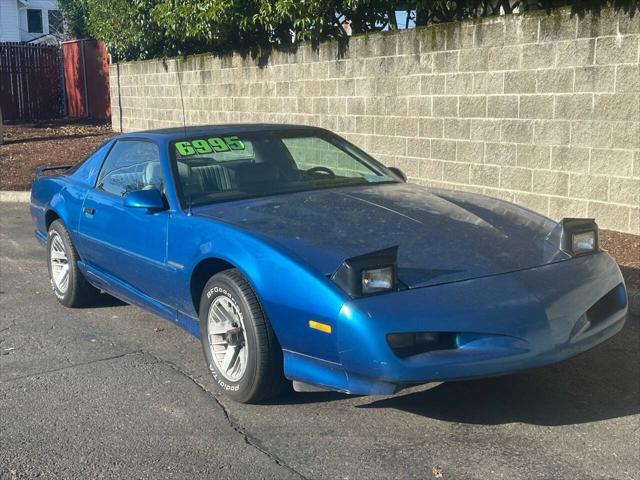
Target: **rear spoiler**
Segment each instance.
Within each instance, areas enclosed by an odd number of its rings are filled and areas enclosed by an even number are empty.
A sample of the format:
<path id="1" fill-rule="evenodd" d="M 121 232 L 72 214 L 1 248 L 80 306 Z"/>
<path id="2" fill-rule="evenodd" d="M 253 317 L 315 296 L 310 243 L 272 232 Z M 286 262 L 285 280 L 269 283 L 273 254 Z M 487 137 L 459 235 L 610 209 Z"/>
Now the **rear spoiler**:
<path id="1" fill-rule="evenodd" d="M 62 165 L 60 166 L 53 166 L 41 167 L 37 167 L 35 171 L 36 178 L 40 177 L 44 173 L 49 171 L 62 170 L 66 170 L 70 169 L 73 165 Z"/>

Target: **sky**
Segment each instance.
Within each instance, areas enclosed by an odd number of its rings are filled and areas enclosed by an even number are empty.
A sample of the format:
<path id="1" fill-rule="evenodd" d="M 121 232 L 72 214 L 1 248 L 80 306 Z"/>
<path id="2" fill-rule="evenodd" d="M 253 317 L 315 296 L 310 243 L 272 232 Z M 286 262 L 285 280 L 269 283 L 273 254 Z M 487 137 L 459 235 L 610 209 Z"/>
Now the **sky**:
<path id="1" fill-rule="evenodd" d="M 400 29 L 404 29 L 406 21 L 407 13 L 406 11 L 396 11 L 396 18 L 399 30 Z M 409 28 L 415 28 L 415 23 L 412 19 L 409 23 Z"/>

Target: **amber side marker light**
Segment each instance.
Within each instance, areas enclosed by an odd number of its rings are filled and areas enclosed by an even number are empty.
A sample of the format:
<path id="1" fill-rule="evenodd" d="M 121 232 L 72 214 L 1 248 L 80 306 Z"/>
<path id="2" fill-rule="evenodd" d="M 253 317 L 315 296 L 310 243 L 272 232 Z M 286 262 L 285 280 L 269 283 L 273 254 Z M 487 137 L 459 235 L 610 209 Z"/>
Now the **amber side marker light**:
<path id="1" fill-rule="evenodd" d="M 309 327 L 329 334 L 333 331 L 330 325 L 325 324 L 318 322 L 314 320 L 309 320 Z"/>

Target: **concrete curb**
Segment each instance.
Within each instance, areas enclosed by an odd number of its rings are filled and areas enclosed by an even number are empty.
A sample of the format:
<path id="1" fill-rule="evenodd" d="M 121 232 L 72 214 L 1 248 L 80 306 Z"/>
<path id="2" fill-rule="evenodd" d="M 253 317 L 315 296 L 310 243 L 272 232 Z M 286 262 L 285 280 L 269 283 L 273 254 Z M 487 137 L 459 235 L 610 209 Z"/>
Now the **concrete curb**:
<path id="1" fill-rule="evenodd" d="M 0 203 L 5 202 L 13 202 L 26 203 L 30 202 L 31 191 L 0 191 Z"/>

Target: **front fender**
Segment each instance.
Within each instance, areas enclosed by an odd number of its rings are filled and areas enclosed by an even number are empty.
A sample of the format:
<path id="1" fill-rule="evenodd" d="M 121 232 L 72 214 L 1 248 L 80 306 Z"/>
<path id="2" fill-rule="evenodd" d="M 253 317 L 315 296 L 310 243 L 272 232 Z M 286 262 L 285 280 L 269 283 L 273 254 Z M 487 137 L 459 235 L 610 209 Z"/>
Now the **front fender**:
<path id="1" fill-rule="evenodd" d="M 192 272 L 201 261 L 210 258 L 223 260 L 239 269 L 251 284 L 270 320 L 282 349 L 306 354 L 330 361 L 338 361 L 335 337 L 339 312 L 347 298 L 327 277 L 314 271 L 298 259 L 285 253 L 277 247 L 262 239 L 226 224 L 203 219 L 196 216 L 177 215 L 172 219 L 169 236 L 168 259 L 172 262 L 184 265 L 183 278 L 180 284 L 181 309 L 191 315 L 196 316 L 190 296 L 190 281 Z M 332 333 L 328 334 L 308 327 L 310 319 L 332 326 Z"/>

